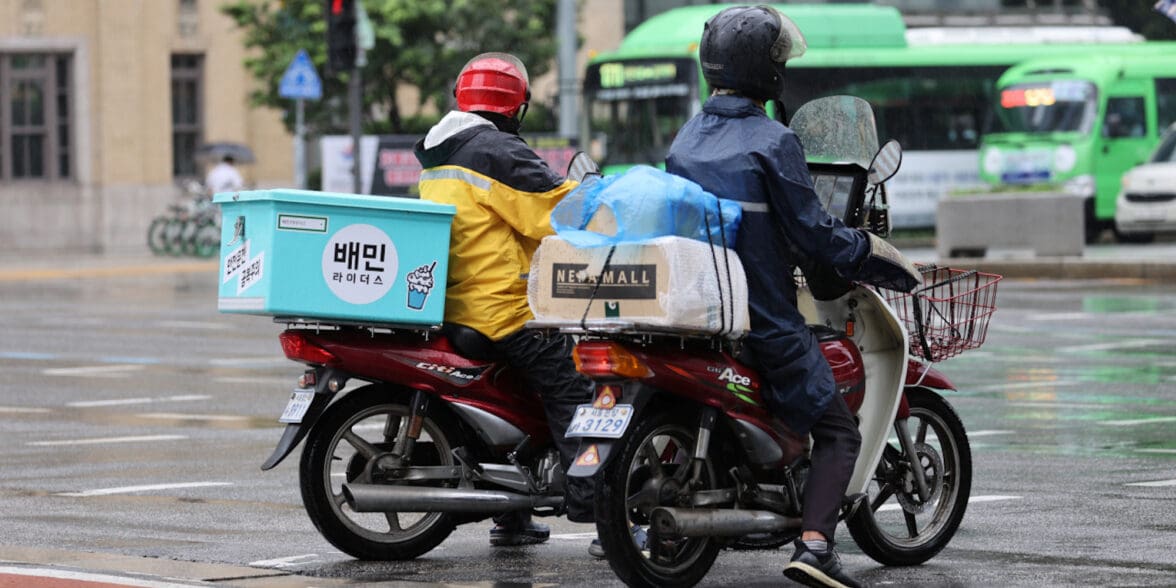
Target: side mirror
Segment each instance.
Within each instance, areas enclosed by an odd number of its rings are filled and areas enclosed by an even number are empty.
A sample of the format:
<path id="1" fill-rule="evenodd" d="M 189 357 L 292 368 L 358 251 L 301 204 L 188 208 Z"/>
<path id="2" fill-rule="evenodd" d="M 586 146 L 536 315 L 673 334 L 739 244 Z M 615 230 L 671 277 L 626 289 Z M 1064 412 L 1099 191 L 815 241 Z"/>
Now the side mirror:
<path id="1" fill-rule="evenodd" d="M 587 176 L 593 175 L 601 176 L 601 172 L 599 167 L 593 159 L 583 151 L 579 151 L 573 157 L 568 165 L 566 176 L 567 178 L 581 183 Z"/>
<path id="2" fill-rule="evenodd" d="M 884 183 L 893 177 L 901 166 L 902 152 L 900 144 L 894 140 L 890 140 L 880 149 L 871 162 L 867 175 L 869 201 L 863 210 L 864 214 L 863 225 L 867 230 L 883 238 L 888 237 L 891 231 L 891 221 Z"/>
<path id="3" fill-rule="evenodd" d="M 902 158 L 902 150 L 900 144 L 894 140 L 890 140 L 880 149 L 871 162 L 867 177 L 869 184 L 876 186 L 889 180 L 895 175 L 900 167 Z"/>

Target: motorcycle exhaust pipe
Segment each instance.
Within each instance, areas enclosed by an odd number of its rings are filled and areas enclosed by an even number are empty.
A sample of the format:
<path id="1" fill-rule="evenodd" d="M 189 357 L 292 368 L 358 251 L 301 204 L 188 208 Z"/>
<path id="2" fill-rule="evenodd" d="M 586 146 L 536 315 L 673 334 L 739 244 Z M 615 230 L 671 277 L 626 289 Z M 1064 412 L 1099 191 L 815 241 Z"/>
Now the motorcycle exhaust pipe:
<path id="1" fill-rule="evenodd" d="M 466 513 L 497 513 L 531 509 L 539 507 L 559 507 L 563 502 L 562 496 L 535 496 L 503 491 L 398 486 L 367 484 L 345 484 L 342 491 L 346 501 L 355 512 L 443 512 Z"/>
<path id="2" fill-rule="evenodd" d="M 670 537 L 742 536 L 754 533 L 767 533 L 785 531 L 800 531 L 802 520 L 798 517 L 789 517 L 769 511 L 755 510 L 709 509 L 689 509 L 665 507 L 656 507 L 651 514 L 651 526 L 658 535 Z"/>

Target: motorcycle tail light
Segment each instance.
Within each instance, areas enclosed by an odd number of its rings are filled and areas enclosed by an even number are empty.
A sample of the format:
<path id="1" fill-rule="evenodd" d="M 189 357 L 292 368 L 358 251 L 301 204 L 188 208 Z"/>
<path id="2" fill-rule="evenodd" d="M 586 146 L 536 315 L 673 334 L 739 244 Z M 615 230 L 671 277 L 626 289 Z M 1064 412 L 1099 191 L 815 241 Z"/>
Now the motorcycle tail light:
<path id="1" fill-rule="evenodd" d="M 284 353 L 289 359 L 310 364 L 325 365 L 335 361 L 336 357 L 325 349 L 307 340 L 303 334 L 287 331 L 279 334 L 279 340 Z"/>
<path id="2" fill-rule="evenodd" d="M 612 342 L 586 342 L 578 344 L 573 352 L 573 357 L 577 371 L 593 378 L 603 378 L 620 376 L 626 378 L 644 378 L 652 375 L 652 371 L 634 354 L 618 343 Z"/>

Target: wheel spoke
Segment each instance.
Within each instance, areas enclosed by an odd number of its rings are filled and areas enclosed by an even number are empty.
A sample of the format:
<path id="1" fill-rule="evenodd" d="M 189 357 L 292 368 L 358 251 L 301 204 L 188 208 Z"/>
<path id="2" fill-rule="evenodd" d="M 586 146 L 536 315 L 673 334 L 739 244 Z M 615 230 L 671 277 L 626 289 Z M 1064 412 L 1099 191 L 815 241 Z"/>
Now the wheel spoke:
<path id="1" fill-rule="evenodd" d="M 661 478 L 665 476 L 660 459 L 660 456 L 653 444 L 652 436 L 642 447 L 641 451 L 645 460 L 648 464 L 652 478 Z"/>
<path id="2" fill-rule="evenodd" d="M 871 503 L 871 512 L 875 512 L 888 500 L 893 496 L 895 492 L 893 486 L 889 484 L 885 484 L 879 489 L 879 493 Z"/>
<path id="3" fill-rule="evenodd" d="M 341 492 L 337 494 L 331 493 L 331 499 L 335 506 L 341 509 L 346 503 L 345 496 Z"/>
<path id="4" fill-rule="evenodd" d="M 398 418 L 392 413 L 388 413 L 386 416 L 386 420 L 383 435 L 384 441 L 395 439 L 404 422 L 407 417 L 402 416 Z"/>
<path id="5" fill-rule="evenodd" d="M 380 451 L 374 446 L 351 430 L 349 429 L 343 434 L 343 438 L 359 452 L 365 459 L 370 460 L 376 456 Z"/>
<path id="6" fill-rule="evenodd" d="M 908 533 L 910 538 L 913 539 L 918 536 L 918 530 L 917 521 L 915 515 L 904 510 L 904 516 Z"/>
<path id="7" fill-rule="evenodd" d="M 388 523 L 390 532 L 402 532 L 403 528 L 400 523 L 398 513 L 394 512 L 388 512 L 384 514 Z"/>

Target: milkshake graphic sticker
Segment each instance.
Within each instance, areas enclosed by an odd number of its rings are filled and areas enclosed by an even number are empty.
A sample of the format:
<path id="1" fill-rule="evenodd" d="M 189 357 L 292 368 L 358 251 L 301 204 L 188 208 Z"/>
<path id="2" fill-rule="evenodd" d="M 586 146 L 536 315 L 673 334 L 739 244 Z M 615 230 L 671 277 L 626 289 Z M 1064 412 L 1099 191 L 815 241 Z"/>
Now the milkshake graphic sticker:
<path id="1" fill-rule="evenodd" d="M 433 271 L 436 265 L 436 260 L 431 263 L 432 264 L 419 266 L 405 277 L 408 284 L 407 301 L 408 308 L 414 310 L 423 310 L 426 300 L 434 285 Z"/>

